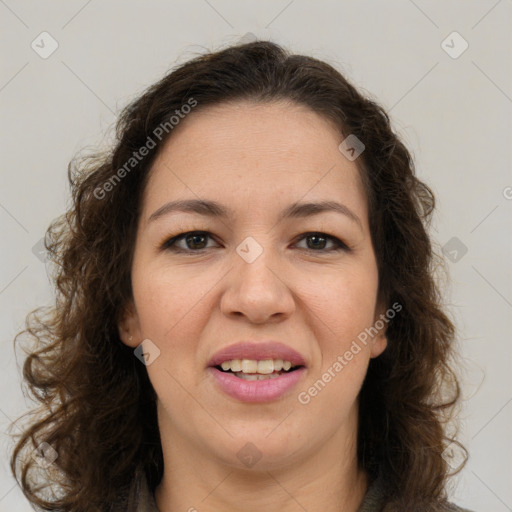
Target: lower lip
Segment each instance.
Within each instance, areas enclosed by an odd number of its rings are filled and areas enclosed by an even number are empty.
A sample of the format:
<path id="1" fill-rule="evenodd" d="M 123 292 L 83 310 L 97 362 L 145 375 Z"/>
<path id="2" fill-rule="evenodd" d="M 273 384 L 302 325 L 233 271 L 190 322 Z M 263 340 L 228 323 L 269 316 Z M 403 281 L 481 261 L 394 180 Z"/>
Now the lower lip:
<path id="1" fill-rule="evenodd" d="M 307 370 L 303 367 L 288 373 L 283 373 L 277 378 L 255 381 L 248 381 L 238 377 L 231 373 L 221 371 L 214 367 L 209 367 L 209 370 L 222 391 L 234 398 L 244 402 L 268 402 L 280 398 L 295 386 Z"/>

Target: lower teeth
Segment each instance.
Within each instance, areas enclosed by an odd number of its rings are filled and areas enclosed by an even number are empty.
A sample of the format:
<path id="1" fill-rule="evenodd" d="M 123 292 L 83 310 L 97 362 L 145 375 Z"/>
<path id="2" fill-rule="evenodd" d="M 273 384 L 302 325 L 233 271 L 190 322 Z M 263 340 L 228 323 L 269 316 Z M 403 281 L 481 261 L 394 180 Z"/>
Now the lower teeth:
<path id="1" fill-rule="evenodd" d="M 233 374 L 237 377 L 241 378 L 248 381 L 264 380 L 273 379 L 278 377 L 282 374 L 278 372 L 275 372 L 271 374 L 248 374 L 241 372 L 234 372 Z"/>

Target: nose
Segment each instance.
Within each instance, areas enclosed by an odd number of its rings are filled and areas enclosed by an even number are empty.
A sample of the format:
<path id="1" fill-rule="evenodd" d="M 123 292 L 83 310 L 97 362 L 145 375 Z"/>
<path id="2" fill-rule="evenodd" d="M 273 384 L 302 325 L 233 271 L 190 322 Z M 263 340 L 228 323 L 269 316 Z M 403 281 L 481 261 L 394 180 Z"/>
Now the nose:
<path id="1" fill-rule="evenodd" d="M 245 260 L 236 253 L 234 255 L 234 269 L 227 274 L 229 280 L 221 300 L 221 310 L 225 315 L 233 317 L 244 317 L 252 323 L 257 324 L 283 321 L 291 315 L 295 309 L 295 302 L 291 291 L 282 272 L 279 272 L 277 257 L 271 250 L 266 249 L 251 263 Z"/>

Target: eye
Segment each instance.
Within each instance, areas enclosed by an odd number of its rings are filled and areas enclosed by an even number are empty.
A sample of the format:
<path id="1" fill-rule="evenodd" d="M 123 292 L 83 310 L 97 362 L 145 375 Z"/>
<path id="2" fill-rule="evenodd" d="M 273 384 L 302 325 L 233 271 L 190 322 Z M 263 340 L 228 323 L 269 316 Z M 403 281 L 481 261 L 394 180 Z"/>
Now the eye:
<path id="1" fill-rule="evenodd" d="M 165 249 L 177 252 L 198 252 L 207 248 L 207 240 L 211 238 L 211 234 L 205 231 L 192 231 L 190 232 L 182 233 L 169 239 L 162 244 L 162 249 Z M 184 245 L 177 245 L 183 241 Z"/>
<path id="2" fill-rule="evenodd" d="M 337 238 L 333 236 L 320 232 L 312 232 L 303 234 L 299 239 L 299 241 L 306 240 L 307 247 L 304 249 L 314 252 L 328 251 L 327 252 L 343 250 L 347 251 L 350 250 L 347 245 Z M 329 241 L 332 244 L 330 249 L 326 249 L 326 245 Z"/>
<path id="3" fill-rule="evenodd" d="M 208 248 L 208 239 L 212 239 L 211 233 L 204 231 L 192 231 L 179 234 L 169 239 L 162 244 L 162 249 L 177 252 L 190 253 L 199 252 Z M 342 250 L 349 251 L 349 247 L 336 237 L 320 232 L 312 232 L 301 235 L 298 239 L 299 243 L 306 239 L 306 247 L 301 248 L 313 252 L 329 252 Z M 326 249 L 326 247 L 330 241 L 331 247 Z"/>

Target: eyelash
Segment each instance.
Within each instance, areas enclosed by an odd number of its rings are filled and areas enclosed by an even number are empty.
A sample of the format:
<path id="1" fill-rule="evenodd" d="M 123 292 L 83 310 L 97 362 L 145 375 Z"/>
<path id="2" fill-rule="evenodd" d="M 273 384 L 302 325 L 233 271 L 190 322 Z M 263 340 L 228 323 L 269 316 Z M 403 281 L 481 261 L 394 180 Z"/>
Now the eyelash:
<path id="1" fill-rule="evenodd" d="M 194 249 L 186 249 L 180 248 L 175 245 L 179 240 L 184 239 L 188 235 L 203 235 L 211 238 L 211 233 L 204 231 L 189 231 L 177 235 L 165 241 L 161 247 L 163 250 L 167 250 L 178 253 L 200 253 L 208 249 L 207 247 L 200 249 L 192 250 Z M 312 249 L 303 249 L 306 251 L 312 253 L 333 252 L 337 252 L 341 250 L 348 252 L 351 250 L 347 245 L 337 238 L 322 232 L 308 232 L 303 234 L 302 234 L 296 243 L 300 242 L 308 237 L 315 236 L 334 242 L 335 247 L 330 249 L 322 249 L 318 250 Z"/>

